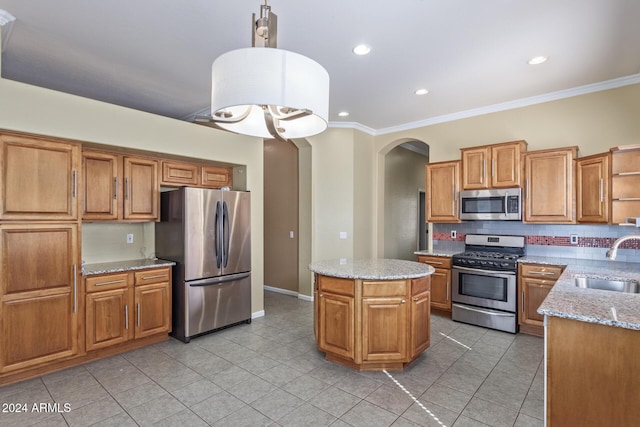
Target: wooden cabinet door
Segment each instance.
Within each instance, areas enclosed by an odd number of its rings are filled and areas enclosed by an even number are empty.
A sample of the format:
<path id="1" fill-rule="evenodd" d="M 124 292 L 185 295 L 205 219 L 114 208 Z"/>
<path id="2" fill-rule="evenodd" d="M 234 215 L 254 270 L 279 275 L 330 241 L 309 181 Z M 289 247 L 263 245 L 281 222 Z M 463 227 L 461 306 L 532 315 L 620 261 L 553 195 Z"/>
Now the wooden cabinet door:
<path id="1" fill-rule="evenodd" d="M 164 332 L 167 333 L 171 330 L 171 308 L 170 285 L 168 282 L 139 286 L 135 286 L 135 303 L 136 307 L 135 332 L 135 339 Z"/>
<path id="2" fill-rule="evenodd" d="M 573 160 L 577 152 L 577 148 L 571 147 L 566 149 L 548 150 L 529 152 L 525 154 L 525 170 L 526 176 L 525 199 L 525 211 L 524 222 L 535 223 L 574 223 L 575 188 L 573 184 Z"/>
<path id="3" fill-rule="evenodd" d="M 122 288 L 113 290 L 90 293 L 86 295 L 86 350 L 89 351 L 123 343 L 129 339 L 132 328 L 133 313 L 132 306 L 130 299 L 130 292 L 128 288 Z"/>
<path id="4" fill-rule="evenodd" d="M 459 203 L 458 196 L 460 185 L 460 161 L 455 161 L 451 162 L 442 162 L 426 164 L 426 207 L 427 221 L 432 222 L 460 222 L 459 217 Z"/>
<path id="5" fill-rule="evenodd" d="M 491 147 L 491 187 L 496 188 L 502 188 L 519 187 L 521 184 L 521 178 L 522 162 L 521 153 L 524 149 L 524 142 L 520 141 L 515 143 L 503 144 L 496 145 Z"/>
<path id="6" fill-rule="evenodd" d="M 490 187 L 491 183 L 489 176 L 488 167 L 490 167 L 490 161 L 491 149 L 487 146 L 461 150 L 462 164 L 462 187 L 464 190 L 481 189 L 486 189 Z"/>
<path id="7" fill-rule="evenodd" d="M 432 276 L 431 295 L 431 307 L 447 311 L 451 311 L 451 269 L 446 269 L 437 268 Z"/>
<path id="8" fill-rule="evenodd" d="M 411 358 L 413 358 L 430 346 L 430 292 L 426 291 L 413 296 L 412 295 L 411 308 L 411 342 L 410 346 L 411 350 Z"/>
<path id="9" fill-rule="evenodd" d="M 116 154 L 98 152 L 84 151 L 83 156 L 84 188 L 84 203 L 82 217 L 85 220 L 117 220 L 119 213 L 119 200 L 122 198 L 119 180 L 119 169 L 121 162 L 121 157 Z"/>
<path id="10" fill-rule="evenodd" d="M 232 185 L 232 173 L 230 168 L 225 168 L 210 166 L 201 166 L 201 186 L 208 188 L 218 188 L 226 186 L 231 187 Z"/>
<path id="11" fill-rule="evenodd" d="M 608 223 L 609 219 L 609 204 L 610 194 L 609 190 L 610 158 L 610 154 L 606 153 L 598 155 L 581 158 L 576 160 L 576 175 L 577 221 L 589 223 Z"/>
<path id="12" fill-rule="evenodd" d="M 404 361 L 407 357 L 407 342 L 409 327 L 408 305 L 404 297 L 387 297 L 385 298 L 366 298 L 362 300 L 362 356 L 364 361 Z"/>
<path id="13" fill-rule="evenodd" d="M 0 373 L 26 368 L 71 357 L 79 353 L 78 326 L 79 297 L 77 284 L 78 272 L 78 256 L 77 225 L 68 223 L 64 224 L 4 224 L 0 226 L 0 260 L 3 267 L 0 273 L 0 318 L 1 322 L 0 349 Z"/>
<path id="14" fill-rule="evenodd" d="M 525 277 L 521 277 L 521 281 L 520 285 L 521 289 L 521 299 L 520 324 L 524 324 L 536 326 L 543 326 L 544 316 L 537 313 L 537 310 L 548 294 L 555 283 L 555 280 L 551 281 L 547 280 L 533 279 Z"/>
<path id="15" fill-rule="evenodd" d="M 161 184 L 165 185 L 196 186 L 199 184 L 199 178 L 200 166 L 196 164 L 182 162 L 166 161 L 162 161 L 162 175 Z"/>
<path id="16" fill-rule="evenodd" d="M 2 193 L 0 200 L 0 219 L 7 220 L 74 220 L 78 219 L 78 173 L 80 162 L 80 145 L 72 143 L 56 142 L 45 139 L 0 134 L 0 164 L 3 171 L 0 175 L 0 186 Z"/>
<path id="17" fill-rule="evenodd" d="M 325 292 L 320 292 L 319 297 L 319 349 L 339 355 L 353 361 L 355 354 L 354 319 L 354 297 L 333 294 Z"/>
<path id="18" fill-rule="evenodd" d="M 155 160 L 131 157 L 124 157 L 124 219 L 141 220 L 158 220 L 158 215 L 159 188 L 158 179 L 158 162 Z"/>

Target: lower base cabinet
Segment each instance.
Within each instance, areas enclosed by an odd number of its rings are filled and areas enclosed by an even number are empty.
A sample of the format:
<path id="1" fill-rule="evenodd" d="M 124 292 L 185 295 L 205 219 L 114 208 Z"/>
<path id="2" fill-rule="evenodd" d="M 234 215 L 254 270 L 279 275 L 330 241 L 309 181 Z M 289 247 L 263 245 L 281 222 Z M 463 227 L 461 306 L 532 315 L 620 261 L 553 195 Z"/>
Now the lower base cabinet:
<path id="1" fill-rule="evenodd" d="M 327 359 L 355 369 L 364 370 L 403 369 L 430 345 L 430 276 L 415 279 L 380 281 L 338 278 L 320 275 L 316 275 L 314 295 L 316 296 L 315 319 L 315 331 L 318 348 L 325 353 Z"/>
<path id="2" fill-rule="evenodd" d="M 431 290 L 430 295 L 432 308 L 448 312 L 451 312 L 452 307 L 451 294 L 451 279 L 452 257 L 438 256 L 431 256 L 419 255 L 416 261 L 430 265 L 435 268 L 435 272 L 431 276 Z"/>
<path id="3" fill-rule="evenodd" d="M 544 336 L 543 320 L 543 316 L 536 312 L 564 270 L 564 266 L 560 265 L 532 264 L 522 263 L 518 265 L 519 312 L 518 320 L 520 332 L 538 336 Z"/>
<path id="4" fill-rule="evenodd" d="M 640 365 L 638 359 L 640 352 L 640 331 L 555 317 L 548 317 L 546 329 L 546 388 L 546 425 L 552 427 L 572 426 L 591 427 L 609 426 L 624 427 L 638 426 L 640 418 Z"/>

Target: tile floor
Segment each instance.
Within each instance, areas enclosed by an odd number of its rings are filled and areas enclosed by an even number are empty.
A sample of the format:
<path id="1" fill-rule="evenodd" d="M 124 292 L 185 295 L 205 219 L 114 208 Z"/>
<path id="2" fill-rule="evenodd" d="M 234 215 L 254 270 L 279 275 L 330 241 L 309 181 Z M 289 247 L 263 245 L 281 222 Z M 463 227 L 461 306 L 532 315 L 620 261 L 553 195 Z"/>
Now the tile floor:
<path id="1" fill-rule="evenodd" d="M 361 373 L 327 362 L 315 347 L 313 335 L 312 303 L 281 294 L 265 292 L 265 317 L 256 319 L 249 325 L 237 326 L 192 340 L 189 345 L 173 340 L 5 387 L 0 387 L 0 403 L 27 403 L 29 413 L 0 413 L 0 426 L 125 426 L 146 425 L 190 427 L 194 426 L 391 426 L 543 426 L 543 339 L 524 335 L 513 335 L 457 323 L 432 315 L 431 347 L 404 372 L 375 372 Z M 32 404 L 54 402 L 71 405 L 67 413 L 32 412 Z"/>

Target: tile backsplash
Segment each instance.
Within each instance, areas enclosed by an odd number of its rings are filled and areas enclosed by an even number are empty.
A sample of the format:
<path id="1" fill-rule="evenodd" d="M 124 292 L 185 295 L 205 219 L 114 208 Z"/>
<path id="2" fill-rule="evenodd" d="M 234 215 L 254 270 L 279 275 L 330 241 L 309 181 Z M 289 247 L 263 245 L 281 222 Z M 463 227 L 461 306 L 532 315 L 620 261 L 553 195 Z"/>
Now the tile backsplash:
<path id="1" fill-rule="evenodd" d="M 626 226 L 608 225 L 585 225 L 581 224 L 569 225 L 547 224 L 542 225 L 532 224 L 524 224 L 518 221 L 467 221 L 457 224 L 433 224 L 433 249 L 464 250 L 464 241 L 466 234 L 524 235 L 526 239 L 526 254 L 532 256 L 547 256 L 569 258 L 594 259 L 606 259 L 605 253 L 617 238 L 631 234 L 640 236 L 640 228 Z M 640 240 L 630 240 L 621 245 L 616 260 L 626 262 L 640 262 Z M 577 236 L 577 244 L 571 244 L 571 235 Z M 455 239 L 451 238 L 451 230 L 457 231 Z"/>

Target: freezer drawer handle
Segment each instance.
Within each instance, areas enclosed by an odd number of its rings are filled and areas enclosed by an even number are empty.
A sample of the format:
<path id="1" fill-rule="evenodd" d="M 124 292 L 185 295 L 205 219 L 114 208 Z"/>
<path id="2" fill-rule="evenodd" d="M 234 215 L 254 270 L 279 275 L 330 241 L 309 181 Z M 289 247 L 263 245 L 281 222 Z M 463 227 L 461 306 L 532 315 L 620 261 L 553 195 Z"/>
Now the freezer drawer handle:
<path id="1" fill-rule="evenodd" d="M 242 274 L 237 274 L 226 276 L 217 279 L 211 280 L 213 279 L 207 279 L 190 282 L 189 286 L 195 287 L 204 286 L 220 285 L 229 282 L 236 281 L 250 277 L 250 273 L 240 273 Z"/>

